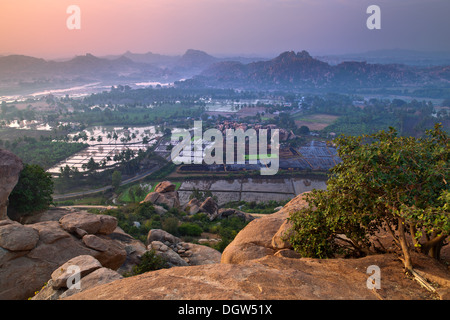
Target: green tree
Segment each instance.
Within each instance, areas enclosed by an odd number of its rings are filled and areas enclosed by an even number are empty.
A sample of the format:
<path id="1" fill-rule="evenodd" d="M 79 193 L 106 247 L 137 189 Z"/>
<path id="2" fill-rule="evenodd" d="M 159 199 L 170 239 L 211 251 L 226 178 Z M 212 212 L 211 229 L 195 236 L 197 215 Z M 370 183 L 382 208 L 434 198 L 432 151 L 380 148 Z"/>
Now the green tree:
<path id="1" fill-rule="evenodd" d="M 301 126 L 300 128 L 296 130 L 298 132 L 295 132 L 301 135 L 307 135 L 311 132 L 310 131 L 309 127 L 305 126 Z"/>
<path id="2" fill-rule="evenodd" d="M 50 173 L 47 173 L 43 168 L 38 165 L 25 164 L 23 169 L 20 174 L 18 182 L 9 197 L 8 215 L 18 221 L 23 216 L 32 215 L 47 210 L 52 203 L 53 183 Z"/>
<path id="3" fill-rule="evenodd" d="M 119 188 L 122 181 L 122 175 L 120 171 L 115 170 L 112 175 L 112 185 L 115 191 Z"/>
<path id="4" fill-rule="evenodd" d="M 413 272 L 413 263 L 411 257 L 411 250 L 415 250 L 439 259 L 439 252 L 450 232 L 449 206 L 449 176 L 450 150 L 448 134 L 438 124 L 422 138 L 406 137 L 398 137 L 396 131 L 392 128 L 387 132 L 382 131 L 368 136 L 352 137 L 339 137 L 335 142 L 342 161 L 331 170 L 331 176 L 327 184 L 327 190 L 316 190 L 305 196 L 309 206 L 293 214 L 289 218 L 293 225 L 290 240 L 294 248 L 304 256 L 325 258 L 333 256 L 337 253 L 356 255 L 365 255 L 378 252 L 383 249 L 371 236 L 383 229 L 391 234 L 395 242 L 402 253 L 405 269 Z M 408 239 L 408 233 L 412 238 L 412 244 Z"/>

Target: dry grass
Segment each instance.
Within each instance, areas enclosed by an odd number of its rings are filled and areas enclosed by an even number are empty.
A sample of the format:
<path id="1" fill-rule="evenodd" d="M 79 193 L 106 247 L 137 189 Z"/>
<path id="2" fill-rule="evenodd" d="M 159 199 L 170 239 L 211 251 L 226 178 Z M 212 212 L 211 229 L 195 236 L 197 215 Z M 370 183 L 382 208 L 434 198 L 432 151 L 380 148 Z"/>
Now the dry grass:
<path id="1" fill-rule="evenodd" d="M 300 117 L 298 117 L 295 121 L 297 127 L 306 126 L 311 130 L 315 130 L 319 131 L 322 130 L 335 121 L 339 118 L 338 116 L 326 114 L 311 114 L 313 115 L 308 115 Z"/>

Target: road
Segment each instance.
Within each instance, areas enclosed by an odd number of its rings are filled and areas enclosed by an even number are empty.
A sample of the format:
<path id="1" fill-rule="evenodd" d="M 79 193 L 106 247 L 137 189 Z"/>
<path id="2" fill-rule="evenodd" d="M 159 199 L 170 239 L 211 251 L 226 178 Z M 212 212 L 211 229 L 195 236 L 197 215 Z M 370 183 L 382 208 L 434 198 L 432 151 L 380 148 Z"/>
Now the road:
<path id="1" fill-rule="evenodd" d="M 118 208 L 118 206 L 114 206 L 108 205 L 109 206 L 95 205 L 74 205 L 70 206 L 61 206 L 57 208 L 68 209 L 72 209 L 70 208 L 79 209 L 108 209 L 106 210 Z"/>
<path id="2" fill-rule="evenodd" d="M 97 193 L 102 192 L 109 190 L 113 188 L 112 186 L 105 186 L 105 187 L 78 192 L 69 193 L 67 194 L 53 195 L 53 200 L 59 200 L 63 199 L 83 196 Z M 161 167 L 160 165 L 156 165 L 155 167 L 150 170 L 123 181 L 122 181 L 120 185 L 124 185 L 138 181 L 148 176 L 154 172 L 160 169 Z"/>

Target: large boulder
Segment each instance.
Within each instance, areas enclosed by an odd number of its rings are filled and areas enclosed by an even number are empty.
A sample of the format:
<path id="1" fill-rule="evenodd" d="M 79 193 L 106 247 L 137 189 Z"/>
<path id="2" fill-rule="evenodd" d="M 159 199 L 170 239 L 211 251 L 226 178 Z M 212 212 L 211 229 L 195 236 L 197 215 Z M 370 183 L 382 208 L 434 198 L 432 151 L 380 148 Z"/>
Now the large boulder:
<path id="1" fill-rule="evenodd" d="M 142 202 L 150 202 L 154 204 L 156 203 L 156 201 L 158 198 L 160 194 L 156 192 L 152 192 L 148 193 Z"/>
<path id="2" fill-rule="evenodd" d="M 47 283 L 31 300 L 54 300 L 61 299 L 94 287 L 99 285 L 106 284 L 113 281 L 124 278 L 118 272 L 102 266 L 98 260 L 88 255 L 82 255 L 71 259 L 59 267 L 51 274 L 51 278 Z M 79 283 L 75 283 L 78 279 Z"/>
<path id="3" fill-rule="evenodd" d="M 237 217 L 248 222 L 254 220 L 254 217 L 250 214 L 236 209 L 230 208 L 222 208 L 218 210 L 218 214 L 217 218 L 220 219 L 226 219 L 234 217 Z"/>
<path id="4" fill-rule="evenodd" d="M 290 244 L 284 240 L 284 236 L 287 230 L 287 219 L 291 213 L 307 206 L 303 194 L 294 198 L 279 211 L 251 221 L 245 228 L 241 230 L 235 238 L 225 249 L 221 259 L 222 263 L 241 263 L 249 260 L 261 258 L 268 255 L 273 255 L 279 251 L 291 248 Z M 289 253 L 283 252 L 284 255 Z"/>
<path id="5" fill-rule="evenodd" d="M 395 253 L 369 256 L 357 259 L 318 259 L 291 257 L 289 243 L 282 239 L 289 229 L 285 221 L 290 213 L 307 205 L 302 196 L 298 196 L 277 213 L 253 220 L 241 232 L 224 252 L 227 257 L 223 258 L 221 263 L 210 263 L 194 266 L 183 266 L 149 272 L 92 288 L 72 296 L 67 299 L 98 300 L 148 299 L 205 300 L 249 299 L 264 300 L 324 300 L 352 299 L 357 300 L 379 299 L 398 300 L 448 299 L 450 290 L 449 271 L 446 266 L 429 257 L 412 252 L 415 265 L 426 278 L 439 285 L 436 289 L 437 295 L 432 294 L 410 278 L 404 276 L 404 266 Z M 154 240 L 150 244 L 159 245 L 160 249 L 168 251 L 174 247 L 181 248 L 176 252 L 181 256 L 180 252 L 189 248 L 193 252 L 192 245 L 177 241 L 164 241 Z M 381 289 L 370 289 L 367 285 L 370 274 L 369 267 L 376 265 L 380 268 L 382 282 Z M 163 239 L 167 236 L 162 232 L 155 232 L 151 239 Z"/>
<path id="6" fill-rule="evenodd" d="M 55 290 L 64 287 L 66 288 L 71 287 L 67 285 L 69 278 L 73 276 L 73 272 L 69 267 L 76 266 L 79 270 L 80 278 L 102 267 L 99 261 L 93 257 L 89 255 L 80 255 L 68 261 L 61 266 L 56 269 L 51 275 L 52 282 L 52 286 Z"/>
<path id="7" fill-rule="evenodd" d="M 209 264 L 197 266 L 189 266 L 158 270 L 127 278 L 91 288 L 66 299 L 93 300 L 256 300 L 376 300 L 380 299 L 391 300 L 434 300 L 436 296 L 432 295 L 417 282 L 404 275 L 403 265 L 395 253 L 363 257 L 359 259 L 296 259 L 274 256 L 268 256 L 238 264 Z M 368 267 L 374 265 L 379 266 L 381 274 L 381 290 L 376 290 L 367 288 Z M 428 274 L 442 272 L 448 274 L 445 266 L 430 265 L 430 258 L 423 262 L 416 260 L 420 268 L 428 268 Z M 444 289 L 443 285 L 437 289 L 439 294 Z"/>
<path id="8" fill-rule="evenodd" d="M 116 218 L 111 216 L 103 215 L 98 215 L 90 214 L 86 212 L 75 212 L 63 216 L 59 221 L 63 229 L 71 233 L 75 232 L 79 232 L 80 229 L 85 231 L 88 234 L 94 234 L 98 233 L 107 235 L 113 232 L 117 226 L 118 223 Z"/>
<path id="9" fill-rule="evenodd" d="M 189 215 L 193 215 L 199 212 L 200 211 L 200 207 L 202 203 L 196 198 L 192 198 L 184 207 L 183 205 L 183 210 L 189 214 Z"/>
<path id="10" fill-rule="evenodd" d="M 0 247 L 7 250 L 12 251 L 25 251 L 34 249 L 39 239 L 39 233 L 34 228 L 28 227 L 16 222 L 11 223 L 0 226 Z"/>
<path id="11" fill-rule="evenodd" d="M 181 256 L 170 247 L 159 241 L 154 241 L 149 244 L 148 249 L 150 250 L 154 250 L 158 256 L 160 256 L 165 260 L 168 267 L 181 266 L 187 266 L 188 264 L 184 259 L 180 257 Z"/>
<path id="12" fill-rule="evenodd" d="M 116 270 L 119 269 L 126 260 L 127 256 L 127 252 L 121 243 L 112 240 L 108 237 L 99 234 L 97 235 L 85 235 L 82 239 L 82 241 L 85 245 L 87 247 L 94 250 L 93 256 L 100 261 L 103 266 L 109 268 Z"/>
<path id="13" fill-rule="evenodd" d="M 149 193 L 143 201 L 144 202 L 150 202 L 157 205 L 165 205 L 169 208 L 173 208 L 173 207 L 177 208 L 181 206 L 179 201 L 178 194 L 175 190 L 174 192 L 169 192 L 163 193 L 153 192 Z"/>
<path id="14" fill-rule="evenodd" d="M 176 237 L 164 230 L 160 229 L 151 229 L 148 234 L 147 237 L 147 244 L 149 244 L 154 241 L 159 241 L 166 244 L 167 245 L 173 245 L 178 243 L 181 242 L 181 238 Z"/>
<path id="15" fill-rule="evenodd" d="M 198 244 L 182 242 L 181 245 L 183 249 L 177 251 L 180 256 L 185 259 L 185 260 L 189 265 L 193 266 L 209 264 L 213 264 L 220 263 L 221 257 L 221 253 L 218 251 L 208 246 Z"/>
<path id="16" fill-rule="evenodd" d="M 117 270 L 124 264 L 128 257 L 128 253 L 123 243 L 113 238 L 114 232 L 110 233 L 113 226 L 117 223 L 115 218 L 109 216 L 90 214 L 86 212 L 79 212 L 67 211 L 68 218 L 61 217 L 60 221 L 42 221 L 25 225 L 9 220 L 0 220 L 0 299 L 26 299 L 32 296 L 50 278 L 53 271 L 59 266 L 71 259 L 81 255 L 94 257 L 101 263 L 102 267 Z"/>
<path id="17" fill-rule="evenodd" d="M 217 217 L 218 211 L 218 206 L 217 204 L 212 197 L 207 197 L 200 206 L 199 208 L 200 212 L 202 212 L 207 213 L 211 220 L 212 220 Z"/>
<path id="18" fill-rule="evenodd" d="M 178 208 L 180 207 L 180 203 L 177 190 L 176 192 L 176 186 L 168 181 L 163 181 L 158 184 L 155 188 L 154 192 L 150 192 L 141 203 L 150 202 L 154 204 L 165 205 L 169 208 L 174 208 L 172 207 Z"/>
<path id="19" fill-rule="evenodd" d="M 189 266 L 215 263 L 219 263 L 221 258 L 221 253 L 215 249 L 202 245 L 184 242 L 179 238 L 161 229 L 153 229 L 149 231 L 147 239 L 148 246 L 147 250 L 154 250 L 156 254 L 164 258 L 166 260 L 168 267 L 181 266 Z"/>
<path id="20" fill-rule="evenodd" d="M 145 244 L 126 233 L 118 226 L 115 231 L 107 237 L 121 245 L 125 250 L 126 254 L 126 258 L 124 263 L 120 267 L 117 271 L 121 274 L 126 274 L 132 272 L 134 266 L 138 265 L 141 261 L 141 257 L 148 250 Z"/>
<path id="21" fill-rule="evenodd" d="M 16 185 L 18 181 L 20 172 L 23 168 L 23 164 L 20 158 L 19 158 L 8 150 L 0 149 L 0 220 L 8 219 L 7 213 L 8 199 L 9 195 Z"/>
<path id="22" fill-rule="evenodd" d="M 158 204 L 163 205 L 165 205 L 169 208 L 179 208 L 180 206 L 179 198 L 178 197 L 178 193 L 175 191 L 173 192 L 160 193 L 158 198 L 155 203 Z"/>
<path id="23" fill-rule="evenodd" d="M 159 183 L 158 183 L 155 188 L 155 192 L 160 193 L 174 192 L 176 190 L 176 186 L 168 181 L 164 181 Z"/>

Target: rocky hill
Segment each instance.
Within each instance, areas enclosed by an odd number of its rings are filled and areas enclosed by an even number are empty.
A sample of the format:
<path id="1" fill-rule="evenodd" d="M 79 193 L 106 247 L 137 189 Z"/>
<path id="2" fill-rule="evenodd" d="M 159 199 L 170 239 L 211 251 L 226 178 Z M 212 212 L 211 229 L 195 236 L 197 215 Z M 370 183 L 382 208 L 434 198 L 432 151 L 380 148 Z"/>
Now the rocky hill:
<path id="1" fill-rule="evenodd" d="M 192 80 L 193 86 L 202 83 L 209 86 L 226 87 L 241 87 L 251 89 L 292 89 L 297 88 L 324 89 L 373 88 L 388 87 L 419 84 L 438 85 L 446 85 L 450 79 L 447 67 L 435 67 L 421 68 L 397 64 L 370 64 L 363 61 L 347 61 L 332 65 L 314 58 L 306 51 L 298 52 L 288 51 L 271 60 L 255 62 L 247 64 L 227 61 L 214 64 Z M 183 85 L 189 86 L 189 81 Z"/>
<path id="2" fill-rule="evenodd" d="M 91 54 L 78 56 L 66 61 L 56 61 L 40 59 L 27 56 L 15 55 L 0 57 L 0 79 L 4 81 L 18 81 L 22 82 L 41 81 L 53 81 L 72 80 L 76 79 L 86 81 L 91 81 L 108 80 L 120 78 L 135 79 L 147 78 L 162 79 L 171 75 L 170 72 L 148 64 L 135 62 L 124 56 L 119 57 L 111 60 L 97 57 Z"/>
<path id="3" fill-rule="evenodd" d="M 180 56 L 168 56 L 151 53 L 137 54 L 126 52 L 122 55 L 98 57 L 88 53 L 65 60 L 48 60 L 22 55 L 16 55 L 0 56 L 0 94 L 10 95 L 21 92 L 30 93 L 37 90 L 61 88 L 103 82 L 107 85 L 131 85 L 137 82 L 161 82 L 165 83 L 193 77 L 217 62 L 233 60 L 245 63 L 254 61 L 259 58 L 232 57 L 224 58 L 214 57 L 202 51 L 190 49 Z"/>

